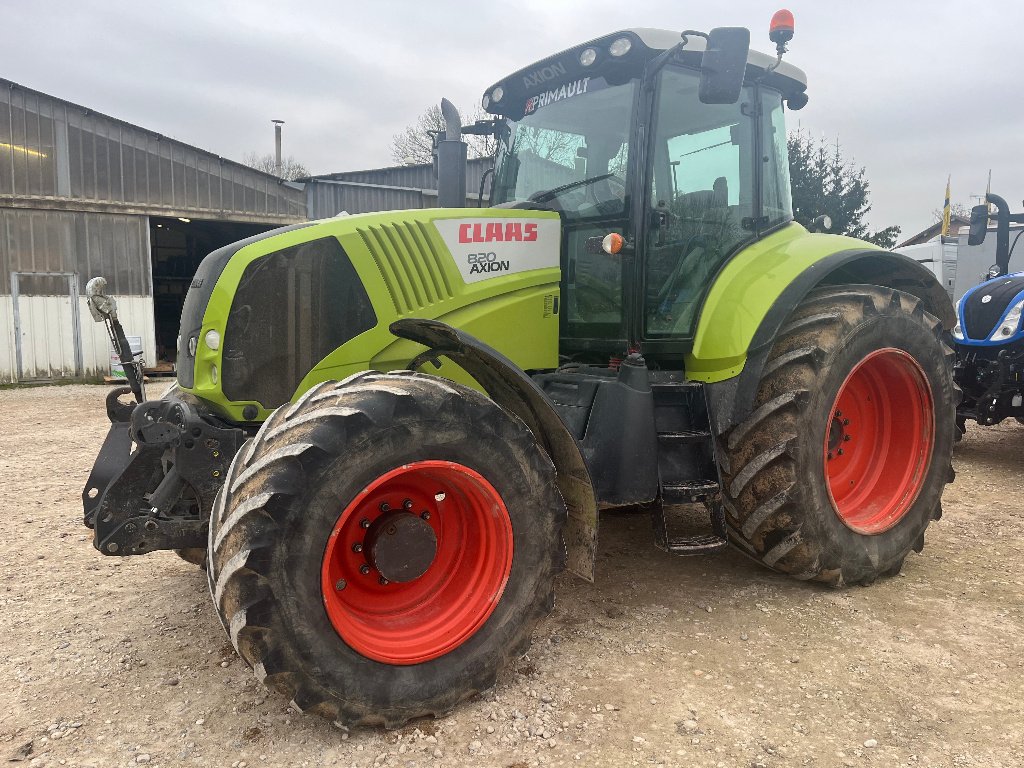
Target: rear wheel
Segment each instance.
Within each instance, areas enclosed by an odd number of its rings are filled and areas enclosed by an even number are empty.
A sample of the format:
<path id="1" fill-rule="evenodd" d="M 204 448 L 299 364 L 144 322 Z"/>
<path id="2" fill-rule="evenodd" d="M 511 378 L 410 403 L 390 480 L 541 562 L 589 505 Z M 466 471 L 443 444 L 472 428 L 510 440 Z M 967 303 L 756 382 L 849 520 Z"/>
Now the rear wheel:
<path id="1" fill-rule="evenodd" d="M 493 685 L 499 668 L 527 649 L 533 627 L 553 606 L 553 580 L 562 563 L 561 531 L 566 510 L 554 484 L 554 469 L 523 423 L 477 392 L 435 377 L 406 372 L 393 374 L 368 373 L 348 382 L 319 385 L 293 405 L 280 408 L 236 458 L 210 521 L 210 584 L 216 607 L 238 653 L 267 685 L 289 696 L 297 707 L 346 724 L 381 724 L 394 728 L 415 717 L 442 714 L 475 693 Z"/>
<path id="2" fill-rule="evenodd" d="M 794 576 L 837 584 L 869 583 L 880 576 L 897 573 L 909 551 L 922 549 L 926 527 L 941 515 L 940 499 L 944 485 L 953 478 L 950 460 L 954 438 L 957 395 L 952 379 L 953 352 L 941 341 L 941 326 L 914 296 L 874 286 L 847 286 L 816 289 L 799 305 L 780 333 L 766 363 L 752 415 L 725 435 L 723 466 L 727 520 L 731 540 L 749 555 L 772 568 Z"/>

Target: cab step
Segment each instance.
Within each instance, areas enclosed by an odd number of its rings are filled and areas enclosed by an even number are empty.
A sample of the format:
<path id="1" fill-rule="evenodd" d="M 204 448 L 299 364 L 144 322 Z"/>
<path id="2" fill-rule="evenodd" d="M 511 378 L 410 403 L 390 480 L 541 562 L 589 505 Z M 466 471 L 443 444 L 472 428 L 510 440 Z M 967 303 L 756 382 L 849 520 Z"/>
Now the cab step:
<path id="1" fill-rule="evenodd" d="M 728 546 L 725 528 L 724 512 L 720 500 L 708 500 L 703 504 L 710 512 L 712 532 L 683 535 L 673 534 L 664 511 L 671 503 L 666 501 L 653 507 L 651 512 L 656 545 L 667 552 L 680 555 L 696 555 L 716 552 Z"/>
<path id="2" fill-rule="evenodd" d="M 709 480 L 702 479 L 662 486 L 662 499 L 664 504 L 668 505 L 707 502 L 717 497 L 721 490 L 720 485 L 717 480 Z"/>

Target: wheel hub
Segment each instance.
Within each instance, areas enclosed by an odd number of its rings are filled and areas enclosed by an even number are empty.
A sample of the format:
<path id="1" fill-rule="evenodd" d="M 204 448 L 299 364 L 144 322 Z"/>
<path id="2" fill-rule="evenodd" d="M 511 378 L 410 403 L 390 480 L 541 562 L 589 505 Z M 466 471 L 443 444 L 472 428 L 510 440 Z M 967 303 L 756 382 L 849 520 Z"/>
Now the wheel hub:
<path id="1" fill-rule="evenodd" d="M 437 537 L 430 525 L 420 516 L 406 512 L 393 512 L 384 515 L 375 522 L 368 531 L 366 541 L 363 545 L 369 564 L 378 571 L 383 578 L 391 582 L 402 583 L 410 582 L 422 576 L 429 569 L 435 558 L 437 550 Z"/>
<path id="2" fill-rule="evenodd" d="M 419 664 L 439 657 L 462 645 L 482 626 L 497 606 L 512 570 L 513 536 L 510 516 L 498 492 L 483 476 L 466 466 L 450 461 L 426 460 L 402 465 L 380 475 L 349 501 L 340 514 L 327 541 L 321 567 L 321 587 L 326 615 L 343 641 L 363 656 L 387 664 Z"/>

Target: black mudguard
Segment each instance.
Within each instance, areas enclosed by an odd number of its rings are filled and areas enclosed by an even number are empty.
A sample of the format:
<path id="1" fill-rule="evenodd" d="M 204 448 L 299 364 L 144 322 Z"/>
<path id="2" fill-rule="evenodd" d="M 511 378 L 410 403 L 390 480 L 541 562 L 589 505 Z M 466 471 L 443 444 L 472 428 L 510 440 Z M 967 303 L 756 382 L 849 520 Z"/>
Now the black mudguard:
<path id="1" fill-rule="evenodd" d="M 555 466 L 557 486 L 567 507 L 568 519 L 563 533 L 567 552 L 567 570 L 583 578 L 593 582 L 598 528 L 597 501 L 587 466 L 578 445 L 542 391 L 528 375 L 501 353 L 470 335 L 439 321 L 411 318 L 393 322 L 389 328 L 394 335 L 428 347 L 409 366 L 413 370 L 442 355 L 461 367 L 479 383 L 493 400 L 520 418 L 530 429 Z"/>

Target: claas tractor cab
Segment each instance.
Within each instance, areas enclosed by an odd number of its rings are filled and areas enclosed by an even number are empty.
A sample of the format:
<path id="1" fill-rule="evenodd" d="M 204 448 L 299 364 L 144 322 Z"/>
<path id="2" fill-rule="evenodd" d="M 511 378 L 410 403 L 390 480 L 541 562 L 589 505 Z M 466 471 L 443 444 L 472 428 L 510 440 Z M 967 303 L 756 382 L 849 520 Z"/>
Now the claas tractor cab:
<path id="1" fill-rule="evenodd" d="M 831 585 L 864 584 L 897 572 L 939 511 L 955 432 L 951 350 L 942 342 L 953 308 L 932 273 L 914 261 L 851 238 L 810 233 L 792 220 L 784 113 L 807 103 L 805 75 L 781 60 L 794 24 L 782 11 L 772 23 L 775 56 L 750 51 L 746 28 L 698 31 L 625 30 L 583 43 L 515 72 L 486 89 L 482 104 L 492 117 L 463 128 L 450 104 L 437 146 L 441 200 L 458 207 L 335 217 L 242 240 L 205 257 L 183 308 L 176 385 L 160 400 L 145 400 L 126 346 L 120 343 L 131 385 L 107 400 L 112 426 L 83 494 L 85 520 L 101 553 L 123 557 L 169 548 L 206 567 L 213 602 L 233 645 L 261 680 L 307 710 L 346 724 L 399 725 L 414 717 L 442 713 L 495 682 L 497 671 L 527 649 L 532 628 L 552 608 L 554 577 L 563 567 L 592 580 L 600 509 L 629 506 L 651 515 L 655 544 L 677 554 L 705 554 L 730 544 L 770 569 Z M 466 208 L 461 134 L 484 132 L 498 138 L 490 208 Z M 98 282 L 88 291 L 95 313 L 123 340 L 111 299 Z M 678 510 L 705 510 L 705 530 L 680 530 Z"/>
<path id="2" fill-rule="evenodd" d="M 1024 424 L 1024 330 L 1021 326 L 1021 316 L 1024 309 L 1024 272 L 1009 272 L 1012 254 L 1024 228 L 1020 228 L 1010 243 L 1011 225 L 1024 225 L 1024 213 L 1012 214 L 1005 198 L 987 192 L 985 203 L 972 208 L 968 245 L 981 245 L 986 237 L 989 221 L 996 222 L 996 262 L 989 270 L 983 282 L 967 291 L 955 306 L 957 321 L 952 333 L 957 356 L 954 377 L 964 394 L 957 408 L 957 426 L 961 434 L 966 430 L 966 420 L 971 419 L 982 425 L 994 425 L 1010 417 Z"/>

